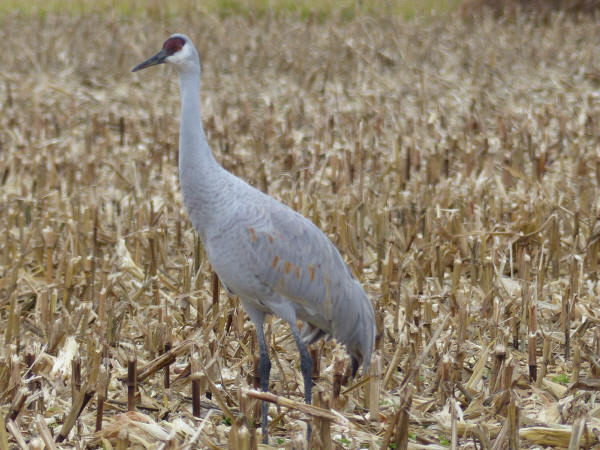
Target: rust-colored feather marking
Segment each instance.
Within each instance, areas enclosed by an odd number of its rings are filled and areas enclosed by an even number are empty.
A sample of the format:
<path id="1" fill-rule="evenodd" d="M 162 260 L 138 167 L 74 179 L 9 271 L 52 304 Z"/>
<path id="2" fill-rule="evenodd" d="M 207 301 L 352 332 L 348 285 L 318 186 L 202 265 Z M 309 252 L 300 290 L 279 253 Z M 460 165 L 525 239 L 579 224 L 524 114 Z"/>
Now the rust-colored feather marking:
<path id="1" fill-rule="evenodd" d="M 279 257 L 277 255 L 273 257 L 272 267 L 274 268 L 276 267 L 279 261 Z"/>
<path id="2" fill-rule="evenodd" d="M 274 243 L 274 239 L 270 234 L 268 235 L 267 235 L 269 242 L 269 243 L 273 244 Z"/>
<path id="3" fill-rule="evenodd" d="M 296 266 L 295 269 L 295 275 L 297 279 L 300 279 L 300 270 L 299 266 Z"/>
<path id="4" fill-rule="evenodd" d="M 250 236 L 251 241 L 254 243 L 257 241 L 257 236 L 255 232 L 254 228 L 250 227 L 248 229 Z"/>
<path id="5" fill-rule="evenodd" d="M 284 269 L 286 274 L 288 274 L 290 273 L 292 268 L 292 264 L 291 263 L 286 261 L 284 264 Z"/>
<path id="6" fill-rule="evenodd" d="M 315 275 L 315 270 L 313 265 L 309 265 L 308 267 L 310 279 L 310 281 L 314 281 Z"/>

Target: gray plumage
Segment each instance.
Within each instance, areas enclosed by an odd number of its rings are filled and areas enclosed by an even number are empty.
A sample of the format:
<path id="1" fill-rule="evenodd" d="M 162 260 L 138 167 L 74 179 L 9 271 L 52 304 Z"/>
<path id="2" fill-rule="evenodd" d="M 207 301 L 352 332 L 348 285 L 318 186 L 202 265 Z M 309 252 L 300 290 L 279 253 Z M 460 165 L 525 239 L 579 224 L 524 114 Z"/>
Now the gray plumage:
<path id="1" fill-rule="evenodd" d="M 136 67 L 134 71 L 165 62 L 173 64 L 178 72 L 182 103 L 179 148 L 180 181 L 184 202 L 190 218 L 202 241 L 211 265 L 228 291 L 238 296 L 257 329 L 260 351 L 261 388 L 267 391 L 270 364 L 262 327 L 265 315 L 272 313 L 289 323 L 301 354 L 301 364 L 305 385 L 305 400 L 310 403 L 310 371 L 312 364 L 305 346 L 324 336 L 330 336 L 345 345 L 352 359 L 353 374 L 362 363 L 364 373 L 369 365 L 375 342 L 374 308 L 361 286 L 354 278 L 334 245 L 311 221 L 223 169 L 214 159 L 203 130 L 200 105 L 200 64 L 197 52 L 188 36 L 177 34 L 167 40 L 158 54 Z M 263 406 L 263 437 L 266 443 L 266 406 Z M 303 321 L 302 333 L 297 329 L 296 318 Z"/>

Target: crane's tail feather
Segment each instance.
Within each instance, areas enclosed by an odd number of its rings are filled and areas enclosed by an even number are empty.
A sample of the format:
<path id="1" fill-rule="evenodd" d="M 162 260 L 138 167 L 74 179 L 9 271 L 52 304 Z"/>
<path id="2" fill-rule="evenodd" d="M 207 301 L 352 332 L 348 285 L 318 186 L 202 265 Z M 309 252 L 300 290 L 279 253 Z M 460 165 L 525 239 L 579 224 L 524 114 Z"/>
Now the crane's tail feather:
<path id="1" fill-rule="evenodd" d="M 316 315 L 303 317 L 303 325 L 301 331 L 301 339 L 306 345 L 310 345 L 322 338 L 329 340 L 334 339 L 345 346 L 351 358 L 352 378 L 356 375 L 358 368 L 362 366 L 362 375 L 367 374 L 375 344 L 375 322 L 373 306 L 360 285 L 354 279 L 347 287 L 346 295 L 338 297 L 342 300 L 335 305 L 336 315 L 330 319 L 331 328 L 327 324 L 319 323 L 320 317 Z"/>
<path id="2" fill-rule="evenodd" d="M 369 368 L 373 351 L 374 351 L 376 330 L 374 312 L 372 304 L 359 284 L 355 280 L 351 287 L 349 298 L 353 300 L 352 307 L 345 307 L 345 320 L 341 324 L 338 332 L 340 339 L 345 345 L 351 358 L 352 366 L 352 375 L 355 376 L 359 366 L 362 366 L 361 374 L 366 375 Z"/>
<path id="3" fill-rule="evenodd" d="M 301 337 L 303 341 L 306 345 L 310 345 L 316 342 L 322 338 L 326 339 L 328 341 L 334 338 L 325 331 L 304 321 L 301 332 Z M 363 362 L 352 354 L 350 354 L 351 361 L 352 377 L 353 379 L 355 377 L 359 367 Z M 368 369 L 368 362 L 366 366 Z"/>
<path id="4" fill-rule="evenodd" d="M 302 328 L 301 333 L 301 337 L 303 341 L 306 345 L 310 345 L 318 341 L 319 339 L 324 338 L 331 341 L 331 336 L 323 330 L 308 323 L 309 322 L 304 322 Z"/>

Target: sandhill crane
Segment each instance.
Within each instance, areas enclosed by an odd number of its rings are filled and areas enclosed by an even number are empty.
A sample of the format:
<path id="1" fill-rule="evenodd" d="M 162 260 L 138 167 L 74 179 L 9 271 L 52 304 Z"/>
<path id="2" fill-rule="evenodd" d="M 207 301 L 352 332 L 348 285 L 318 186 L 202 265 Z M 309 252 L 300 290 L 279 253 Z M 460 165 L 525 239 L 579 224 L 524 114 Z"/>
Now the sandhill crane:
<path id="1" fill-rule="evenodd" d="M 354 278 L 334 245 L 313 223 L 295 211 L 251 186 L 219 165 L 213 156 L 205 135 L 201 118 L 200 89 L 200 63 L 197 51 L 191 40 L 183 34 L 174 34 L 167 39 L 159 52 L 134 68 L 133 72 L 162 63 L 172 64 L 178 73 L 181 98 L 181 117 L 179 143 L 179 174 L 184 203 L 191 220 L 202 241 L 210 263 L 229 293 L 238 296 L 256 328 L 260 353 L 259 370 L 261 389 L 268 392 L 271 365 L 263 329 L 264 317 L 272 313 L 288 322 L 300 353 L 300 366 L 303 377 L 306 403 L 311 403 L 311 380 L 312 360 L 306 346 L 325 336 L 334 338 L 345 345 L 351 358 L 353 377 L 361 363 L 365 374 L 369 365 L 375 342 L 375 324 L 373 307 L 361 286 Z M 263 442 L 267 443 L 267 404 L 262 402 L 262 424 Z M 302 332 L 298 331 L 297 318 L 303 322 Z"/>

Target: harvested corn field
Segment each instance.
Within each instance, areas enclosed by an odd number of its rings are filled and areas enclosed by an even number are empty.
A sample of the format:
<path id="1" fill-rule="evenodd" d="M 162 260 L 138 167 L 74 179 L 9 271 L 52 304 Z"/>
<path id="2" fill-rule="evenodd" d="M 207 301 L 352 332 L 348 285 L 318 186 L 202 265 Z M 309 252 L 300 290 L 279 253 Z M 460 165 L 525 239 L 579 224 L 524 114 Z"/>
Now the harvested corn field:
<path id="1" fill-rule="evenodd" d="M 169 67 L 133 74 L 131 68 L 155 52 L 172 32 L 185 32 L 194 40 L 201 56 L 203 120 L 215 157 L 225 168 L 307 216 L 331 238 L 373 301 L 378 325 L 378 343 L 368 376 L 350 379 L 347 355 L 335 342 L 320 342 L 312 347 L 314 408 L 304 405 L 297 347 L 286 323 L 274 317 L 264 326 L 272 360 L 269 430 L 271 447 L 301 448 L 308 422 L 313 428 L 311 448 L 522 448 L 594 446 L 600 437 L 600 314 L 599 309 L 600 199 L 600 29 L 595 19 L 550 13 L 542 18 L 516 11 L 504 18 L 485 13 L 476 20 L 456 13 L 409 20 L 364 13 L 348 18 L 281 14 L 116 14 L 95 12 L 4 15 L 0 32 L 4 48 L 0 73 L 0 411 L 6 427 L 0 427 L 0 448 L 29 445 L 33 448 L 129 447 L 170 448 L 246 448 L 260 442 L 260 392 L 256 392 L 258 351 L 254 329 L 240 305 L 219 286 L 184 209 L 178 183 L 177 154 L 180 107 L 177 80 Z"/>

